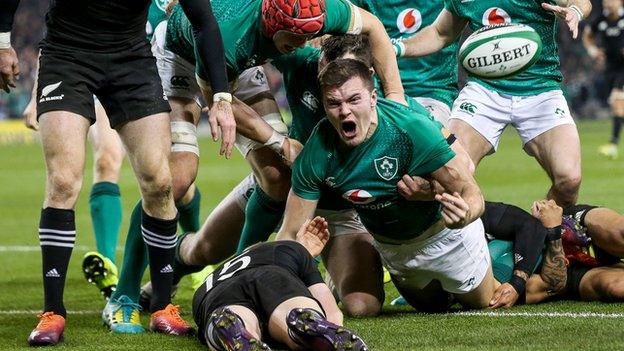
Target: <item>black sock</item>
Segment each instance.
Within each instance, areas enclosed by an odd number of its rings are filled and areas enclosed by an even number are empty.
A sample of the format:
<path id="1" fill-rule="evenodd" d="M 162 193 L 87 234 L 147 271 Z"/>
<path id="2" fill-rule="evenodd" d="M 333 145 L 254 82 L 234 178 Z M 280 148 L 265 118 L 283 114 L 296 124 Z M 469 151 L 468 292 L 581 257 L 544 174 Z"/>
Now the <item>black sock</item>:
<path id="1" fill-rule="evenodd" d="M 612 130 L 611 143 L 616 144 L 620 143 L 619 142 L 620 133 L 622 125 L 624 121 L 624 117 L 622 117 L 614 116 L 613 119 Z"/>
<path id="2" fill-rule="evenodd" d="M 44 312 L 50 311 L 65 317 L 66 315 L 66 310 L 63 303 L 63 295 L 64 287 L 68 265 L 75 242 L 75 216 L 73 210 L 49 208 L 42 209 L 40 218 L 39 231 L 39 237 L 42 254 L 42 262 L 44 297 Z"/>
<path id="3" fill-rule="evenodd" d="M 148 252 L 150 275 L 153 291 L 153 296 L 150 305 L 150 312 L 153 312 L 164 309 L 170 302 L 173 277 L 173 265 L 175 249 L 177 239 L 176 235 L 177 217 L 171 220 L 165 220 L 151 217 L 144 210 L 142 213 L 142 223 L 141 227 L 142 233 Z"/>

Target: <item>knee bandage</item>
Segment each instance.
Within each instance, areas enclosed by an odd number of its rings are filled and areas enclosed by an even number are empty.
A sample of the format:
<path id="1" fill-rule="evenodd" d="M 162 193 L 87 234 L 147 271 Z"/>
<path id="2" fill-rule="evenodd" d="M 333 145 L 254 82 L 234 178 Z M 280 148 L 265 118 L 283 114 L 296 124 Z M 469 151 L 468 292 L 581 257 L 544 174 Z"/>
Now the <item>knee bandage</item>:
<path id="1" fill-rule="evenodd" d="M 193 123 L 180 121 L 171 122 L 172 147 L 171 152 L 190 152 L 196 154 L 199 158 L 199 152 L 196 126 Z"/>

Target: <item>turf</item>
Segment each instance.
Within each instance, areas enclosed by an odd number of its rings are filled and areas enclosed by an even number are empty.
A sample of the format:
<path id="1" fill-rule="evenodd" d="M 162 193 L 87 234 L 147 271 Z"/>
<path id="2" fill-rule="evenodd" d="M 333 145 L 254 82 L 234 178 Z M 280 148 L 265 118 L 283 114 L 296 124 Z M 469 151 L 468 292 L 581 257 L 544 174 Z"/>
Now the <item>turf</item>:
<path id="1" fill-rule="evenodd" d="M 382 315 L 376 318 L 346 319 L 347 325 L 357 330 L 367 341 L 373 350 L 521 350 L 624 349 L 623 315 L 599 316 L 622 312 L 623 304 L 558 302 L 534 306 L 517 307 L 506 312 L 517 313 L 511 316 L 461 315 L 454 314 L 425 315 L 406 308 L 385 307 Z M 42 299 L 40 257 L 36 232 L 45 179 L 41 148 L 38 144 L 0 145 L 0 241 L 0 349 L 18 349 L 26 347 L 26 337 L 36 322 L 35 314 L 28 311 L 41 309 Z M 151 350 L 172 349 L 183 350 L 202 349 L 201 345 L 192 338 L 177 338 L 151 334 L 127 336 L 111 335 L 101 325 L 99 313 L 104 303 L 94 288 L 84 282 L 79 268 L 81 257 L 87 249 L 94 247 L 88 205 L 91 175 L 89 170 L 85 175 L 85 185 L 77 206 L 77 247 L 72 258 L 65 296 L 67 309 L 80 312 L 69 315 L 65 342 L 58 348 L 81 350 Z M 488 158 L 478 168 L 478 179 L 488 200 L 511 202 L 527 209 L 532 201 L 545 195 L 550 183 L 538 165 L 521 150 L 519 140 L 514 131 L 507 131 L 496 154 Z M 624 175 L 623 160 L 611 161 L 596 156 L 596 148 L 607 139 L 609 125 L 605 122 L 588 122 L 579 124 L 583 147 L 583 183 L 580 202 L 605 205 L 623 212 L 622 180 Z M 205 138 L 202 142 L 198 184 L 203 193 L 202 214 L 203 218 L 233 186 L 249 172 L 249 168 L 238 154 L 231 161 L 217 157 L 217 146 Z M 120 184 L 124 207 L 123 232 L 127 229 L 129 213 L 138 197 L 137 186 L 127 162 L 123 168 Z M 191 291 L 189 282 L 185 280 L 176 300 L 189 318 Z M 531 316 L 537 313 L 568 313 L 593 312 L 597 314 L 574 318 L 567 316 Z M 396 296 L 396 291 L 387 284 L 387 304 Z M 87 171 L 93 166 L 89 158 Z M 525 311 L 529 315 L 517 315 Z"/>

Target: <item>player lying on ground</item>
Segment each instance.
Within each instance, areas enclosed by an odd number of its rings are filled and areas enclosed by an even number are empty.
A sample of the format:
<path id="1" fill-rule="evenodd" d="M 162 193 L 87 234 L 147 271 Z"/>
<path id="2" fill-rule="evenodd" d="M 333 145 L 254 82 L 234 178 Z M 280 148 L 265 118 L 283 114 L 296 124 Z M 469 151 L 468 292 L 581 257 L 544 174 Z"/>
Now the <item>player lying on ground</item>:
<path id="1" fill-rule="evenodd" d="M 317 217 L 304 223 L 296 235 L 296 241 L 279 241 L 254 245 L 239 255 L 224 263 L 212 273 L 195 293 L 193 300 L 193 315 L 199 329 L 198 338 L 212 350 L 269 350 L 269 344 L 294 350 L 367 350 L 366 344 L 356 335 L 342 326 L 343 317 L 328 287 L 324 284 L 313 257 L 319 255 L 329 239 L 328 224 L 323 218 Z"/>
<path id="2" fill-rule="evenodd" d="M 484 206 L 480 191 L 468 167 L 457 158 L 438 128 L 429 117 L 409 108 L 384 99 L 378 99 L 368 67 L 356 60 L 341 59 L 328 63 L 319 77 L 324 107 L 329 118 L 319 123 L 293 166 L 293 186 L 290 192 L 283 224 L 278 235 L 278 239 L 293 239 L 303 221 L 312 217 L 321 196 L 331 196 L 337 201 L 348 201 L 354 207 L 362 222 L 375 239 L 374 244 L 380 253 L 385 266 L 393 276 L 398 289 L 416 305 L 429 303 L 432 296 L 441 291 L 440 287 L 431 288 L 430 284 L 434 279 L 441 280 L 443 289 L 455 294 L 464 306 L 479 308 L 488 306 L 495 288 L 480 217 Z M 396 183 L 405 174 L 420 176 L 430 176 L 450 191 L 436 197 L 436 201 L 408 201 L 398 194 Z M 435 248 L 436 254 L 426 255 L 427 248 Z M 451 261 L 457 264 L 444 266 L 439 263 Z"/>
<path id="3" fill-rule="evenodd" d="M 503 130 L 509 124 L 513 124 L 522 139 L 525 151 L 537 159 L 552 181 L 552 185 L 547 196 L 564 205 L 570 205 L 576 202 L 581 181 L 581 167 L 580 144 L 577 130 L 560 87 L 562 79 L 557 51 L 556 36 L 556 17 L 562 18 L 576 37 L 579 22 L 591 12 L 590 0 L 570 0 L 567 7 L 555 6 L 552 0 L 546 2 L 517 0 L 477 1 L 445 0 L 445 6 L 434 23 L 403 42 L 405 57 L 419 57 L 433 53 L 454 42 L 468 24 L 474 32 L 484 26 L 505 23 L 520 23 L 533 27 L 540 36 L 543 43 L 543 49 L 539 60 L 523 73 L 508 79 L 490 80 L 471 77 L 455 101 L 449 127 L 462 143 L 477 166 L 483 157 L 496 151 Z"/>
<path id="4" fill-rule="evenodd" d="M 624 124 L 624 53 L 622 52 L 624 36 L 621 25 L 624 18 L 624 7 L 621 0 L 602 0 L 603 12 L 592 21 L 591 25 L 585 26 L 583 34 L 583 43 L 590 57 L 595 61 L 597 65 L 604 66 L 604 77 L 609 86 L 610 91 L 609 102 L 612 114 L 612 130 L 610 142 L 599 147 L 599 154 L 616 159 L 618 155 L 618 146 L 622 124 Z"/>

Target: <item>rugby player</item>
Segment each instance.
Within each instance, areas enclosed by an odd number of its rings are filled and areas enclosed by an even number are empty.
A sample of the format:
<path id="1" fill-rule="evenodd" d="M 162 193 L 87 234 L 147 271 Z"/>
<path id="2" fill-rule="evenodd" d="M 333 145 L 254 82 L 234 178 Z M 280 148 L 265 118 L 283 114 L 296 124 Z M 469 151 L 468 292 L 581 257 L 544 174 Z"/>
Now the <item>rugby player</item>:
<path id="1" fill-rule="evenodd" d="M 281 241 L 257 244 L 218 267 L 195 293 L 193 300 L 193 316 L 199 328 L 198 338 L 212 350 L 270 350 L 263 341 L 281 348 L 285 346 L 293 350 L 367 350 L 366 344 L 356 335 L 342 326 L 343 317 L 328 287 L 324 284 L 313 257 L 319 255 L 329 238 L 327 222 L 320 216 L 306 222 L 297 233 L 296 241 Z"/>
<path id="2" fill-rule="evenodd" d="M 605 71 L 605 79 L 609 86 L 610 91 L 609 102 L 613 116 L 611 139 L 609 143 L 601 146 L 598 150 L 600 154 L 614 159 L 618 157 L 618 146 L 621 128 L 624 121 L 624 54 L 621 50 L 624 46 L 624 28 L 622 24 L 624 20 L 624 7 L 621 0 L 603 0 L 603 13 L 596 17 L 590 25 L 585 27 L 583 34 L 583 43 L 590 57 L 600 65 L 606 64 Z"/>
<path id="3" fill-rule="evenodd" d="M 543 49 L 539 60 L 526 71 L 510 79 L 488 80 L 471 77 L 455 101 L 449 127 L 464 145 L 476 165 L 483 157 L 495 151 L 504 128 L 512 123 L 520 135 L 526 152 L 537 159 L 552 181 L 552 185 L 547 196 L 561 205 L 570 205 L 576 202 L 581 180 L 580 143 L 577 130 L 560 87 L 561 77 L 555 39 L 557 16 L 565 22 L 576 39 L 579 22 L 591 12 L 591 3 L 587 0 L 570 0 L 567 7 L 553 5 L 554 1 L 545 2 L 506 0 L 468 2 L 457 0 L 445 0 L 445 7 L 439 14 L 434 23 L 403 42 L 405 46 L 404 57 L 420 57 L 436 52 L 453 43 L 468 24 L 472 30 L 478 30 L 484 26 L 502 23 L 519 23 L 528 25 L 535 29 L 542 39 Z"/>
<path id="4" fill-rule="evenodd" d="M 152 280 L 156 288 L 151 310 L 150 329 L 173 334 L 186 334 L 192 329 L 180 318 L 178 308 L 170 304 L 173 250 L 176 240 L 177 215 L 171 194 L 171 176 L 168 163 L 170 142 L 168 115 L 169 107 L 164 97 L 153 57 L 145 37 L 145 26 L 149 0 L 131 4 L 123 1 L 102 1 L 86 2 L 66 0 L 52 3 L 46 18 L 47 34 L 41 45 L 37 111 L 47 169 L 47 188 L 39 227 L 42 261 L 45 305 L 38 325 L 29 336 L 29 345 L 54 345 L 60 341 L 64 331 L 66 311 L 62 299 L 66 272 L 75 239 L 74 207 L 81 185 L 85 154 L 84 146 L 90 124 L 95 120 L 93 95 L 97 96 L 106 110 L 111 127 L 117 130 L 125 146 L 139 182 L 144 202 L 142 227 L 149 254 Z M 183 0 L 183 4 L 191 16 L 198 39 L 204 43 L 201 54 L 210 65 L 206 65 L 215 92 L 227 100 L 227 82 L 220 34 L 214 22 L 209 1 L 203 0 Z M 233 118 L 229 102 L 214 103 L 211 112 L 223 126 L 226 146 L 233 141 Z M 0 4 L 0 28 L 3 45 L 10 44 L 10 29 L 19 0 L 9 0 Z M 12 86 L 15 72 L 9 72 L 4 65 L 6 61 L 17 63 L 13 50 L 5 48 L 0 54 L 0 69 L 4 75 L 1 87 Z"/>
<path id="5" fill-rule="evenodd" d="M 551 204 L 547 206 L 540 206 L 538 211 L 535 205 L 532 212 L 542 223 L 561 234 L 565 256 L 569 263 L 563 276 L 558 278 L 558 285 L 564 284 L 565 288 L 554 292 L 552 286 L 543 273 L 532 275 L 526 283 L 526 303 L 537 303 L 554 298 L 589 301 L 618 302 L 624 300 L 624 286 L 621 279 L 624 269 L 621 259 L 624 255 L 624 247 L 622 243 L 624 223 L 624 216 L 611 209 L 589 205 L 575 205 L 564 208 Z M 491 256 L 497 279 L 504 281 L 509 275 L 509 262 L 505 263 L 505 254 L 507 261 L 513 261 L 513 255 L 508 251 Z M 525 223 L 531 221 L 525 217 L 516 217 L 518 222 Z M 491 231 L 496 232 L 498 228 L 492 227 Z M 543 264 L 547 261 L 545 256 Z"/>
<path id="6" fill-rule="evenodd" d="M 488 307 L 495 288 L 480 217 L 483 210 L 483 199 L 468 167 L 457 158 L 437 126 L 428 115 L 419 113 L 408 107 L 377 97 L 369 70 L 360 60 L 343 59 L 328 63 L 319 78 L 325 108 L 328 118 L 319 123 L 293 166 L 293 179 L 282 226 L 277 239 L 293 239 L 303 221 L 312 217 L 321 196 L 330 196 L 335 200 L 349 203 L 354 207 L 366 229 L 374 236 L 374 244 L 400 292 L 415 306 L 426 305 L 443 290 L 453 293 L 464 306 L 478 308 Z M 430 177 L 438 182 L 450 192 L 436 195 L 436 201 L 409 201 L 400 196 L 396 186 L 403 174 Z M 433 280 L 441 280 L 441 286 L 434 286 Z M 426 254 L 433 246 L 437 254 Z M 456 261 L 456 265 L 440 264 Z"/>
<path id="7" fill-rule="evenodd" d="M 437 15 L 444 7 L 444 0 L 416 0 L 412 1 L 392 0 L 353 0 L 352 3 L 370 12 L 381 20 L 397 51 L 397 60 L 402 82 L 406 95 L 414 99 L 428 110 L 436 119 L 447 127 L 450 117 L 452 104 L 458 94 L 458 69 L 457 60 L 458 40 L 439 51 L 435 53 L 416 60 L 402 57 L 404 47 L 401 42 L 406 40 L 422 29 L 433 23 Z"/>

